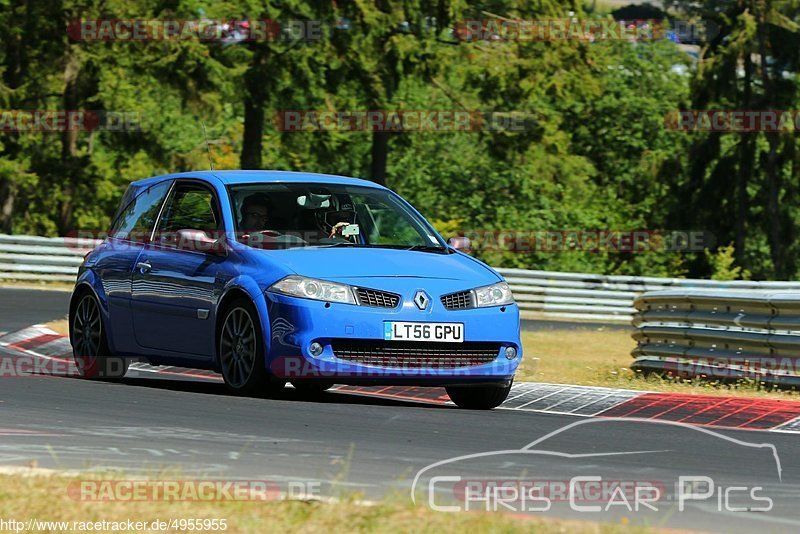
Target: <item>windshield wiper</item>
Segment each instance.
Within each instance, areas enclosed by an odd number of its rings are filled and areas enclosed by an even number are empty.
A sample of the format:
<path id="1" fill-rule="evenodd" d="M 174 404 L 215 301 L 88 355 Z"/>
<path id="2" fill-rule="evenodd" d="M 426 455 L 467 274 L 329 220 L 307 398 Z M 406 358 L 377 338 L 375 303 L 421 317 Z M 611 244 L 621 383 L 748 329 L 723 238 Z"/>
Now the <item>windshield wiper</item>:
<path id="1" fill-rule="evenodd" d="M 365 248 L 380 248 L 411 251 L 434 252 L 446 252 L 449 250 L 441 246 L 427 245 L 414 245 L 409 247 L 405 245 L 381 244 L 363 244 L 345 241 L 329 244 L 317 245 L 313 248 L 327 248 L 342 247 Z"/>
<path id="2" fill-rule="evenodd" d="M 366 245 L 359 244 L 346 241 L 342 241 L 340 242 L 332 243 L 330 244 L 316 245 L 315 248 L 323 248 L 344 247 L 365 247 Z"/>
<path id="3" fill-rule="evenodd" d="M 447 250 L 447 249 L 441 246 L 437 245 L 421 245 L 417 244 L 419 245 L 414 245 L 405 249 L 405 250 L 410 251 L 435 252 L 443 252 Z"/>

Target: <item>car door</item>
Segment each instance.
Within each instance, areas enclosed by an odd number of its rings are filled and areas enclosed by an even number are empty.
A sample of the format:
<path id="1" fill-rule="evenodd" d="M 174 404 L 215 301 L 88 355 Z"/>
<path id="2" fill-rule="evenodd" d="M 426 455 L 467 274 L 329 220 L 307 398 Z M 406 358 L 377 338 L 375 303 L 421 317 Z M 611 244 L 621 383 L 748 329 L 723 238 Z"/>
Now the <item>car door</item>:
<path id="1" fill-rule="evenodd" d="M 179 354 L 184 357 L 208 360 L 213 356 L 215 335 L 213 310 L 224 286 L 222 275 L 225 256 L 217 253 L 200 251 L 184 246 L 176 238 L 178 230 L 201 230 L 211 237 L 220 235 L 222 228 L 219 204 L 215 191 L 204 182 L 184 180 L 176 182 L 165 204 L 152 240 L 142 248 L 132 280 L 132 301 L 133 323 L 137 342 L 143 348 Z"/>
<path id="2" fill-rule="evenodd" d="M 169 179 L 138 191 L 131 188 L 125 197 L 107 238 L 97 249 L 90 266 L 98 276 L 106 296 L 109 308 L 110 326 L 109 330 L 113 336 L 113 345 L 118 352 L 135 352 L 137 347 L 134 339 L 130 307 L 131 291 L 131 278 L 137 260 L 145 243 L 149 238 L 154 228 L 159 211 L 172 183 Z"/>

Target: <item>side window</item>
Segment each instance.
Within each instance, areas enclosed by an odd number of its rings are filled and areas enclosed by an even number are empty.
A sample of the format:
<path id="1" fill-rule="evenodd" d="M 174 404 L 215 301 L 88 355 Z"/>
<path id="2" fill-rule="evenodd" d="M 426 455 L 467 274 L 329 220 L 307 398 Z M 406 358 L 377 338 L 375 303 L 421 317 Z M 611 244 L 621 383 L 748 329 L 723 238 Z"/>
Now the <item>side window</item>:
<path id="1" fill-rule="evenodd" d="M 175 187 L 165 207 L 158 228 L 158 240 L 162 245 L 176 246 L 176 232 L 180 230 L 199 230 L 207 233 L 210 237 L 214 237 L 220 227 L 220 218 L 214 196 L 211 190 L 195 184 L 183 184 Z"/>
<path id="2" fill-rule="evenodd" d="M 146 242 L 155 224 L 161 204 L 169 189 L 171 182 L 166 181 L 152 186 L 133 199 L 127 206 L 123 208 L 109 233 L 110 237 L 137 242 Z"/>

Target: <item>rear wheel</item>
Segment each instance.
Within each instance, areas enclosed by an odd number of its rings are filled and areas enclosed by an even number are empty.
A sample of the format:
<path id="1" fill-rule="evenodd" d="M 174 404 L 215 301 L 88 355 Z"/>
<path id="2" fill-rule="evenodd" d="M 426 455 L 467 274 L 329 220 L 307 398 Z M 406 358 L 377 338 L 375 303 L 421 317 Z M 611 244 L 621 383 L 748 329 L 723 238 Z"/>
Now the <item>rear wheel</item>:
<path id="1" fill-rule="evenodd" d="M 483 386 L 449 387 L 445 388 L 450 398 L 458 407 L 466 409 L 485 410 L 492 409 L 502 404 L 506 399 L 511 389 L 511 383 L 507 386 Z"/>
<path id="2" fill-rule="evenodd" d="M 251 396 L 267 393 L 274 393 L 283 388 L 286 382 L 274 382 L 265 369 L 263 338 L 255 307 L 248 299 L 239 298 L 226 308 L 220 328 L 218 353 L 223 379 L 229 390 L 240 395 Z"/>
<path id="3" fill-rule="evenodd" d="M 71 343 L 73 350 L 73 356 L 80 377 L 90 379 L 118 379 L 124 377 L 128 368 L 128 363 L 125 358 L 112 356 L 108 347 L 107 338 L 103 326 L 99 303 L 93 294 L 86 292 L 79 300 L 72 313 L 71 322 Z"/>

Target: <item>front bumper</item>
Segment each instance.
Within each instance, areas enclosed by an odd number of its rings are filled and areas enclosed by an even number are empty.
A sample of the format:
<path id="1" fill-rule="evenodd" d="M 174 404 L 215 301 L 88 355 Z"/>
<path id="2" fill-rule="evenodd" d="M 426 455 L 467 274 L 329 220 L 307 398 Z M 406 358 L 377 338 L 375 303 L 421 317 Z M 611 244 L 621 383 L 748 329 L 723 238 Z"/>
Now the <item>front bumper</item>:
<path id="1" fill-rule="evenodd" d="M 263 329 L 270 334 L 267 341 L 267 364 L 271 373 L 277 377 L 291 381 L 322 381 L 358 385 L 376 385 L 380 384 L 438 386 L 461 385 L 509 385 L 522 358 L 519 312 L 517 305 L 451 311 L 444 308 L 436 296 L 428 310 L 420 312 L 410 299 L 405 299 L 399 307 L 391 309 L 331 303 L 287 296 L 267 292 L 265 295 L 270 323 Z M 372 340 L 384 342 L 384 321 L 460 323 L 464 324 L 464 347 L 476 342 L 494 342 L 498 349 L 494 359 L 485 363 L 453 368 L 427 367 L 423 365 L 390 367 L 357 363 L 337 357 L 334 351 L 337 341 Z M 309 349 L 312 343 L 320 343 L 324 350 L 317 356 L 312 355 Z M 505 355 L 506 346 L 516 349 L 517 356 L 509 361 Z M 434 348 L 439 344 L 431 341 L 430 346 Z"/>

